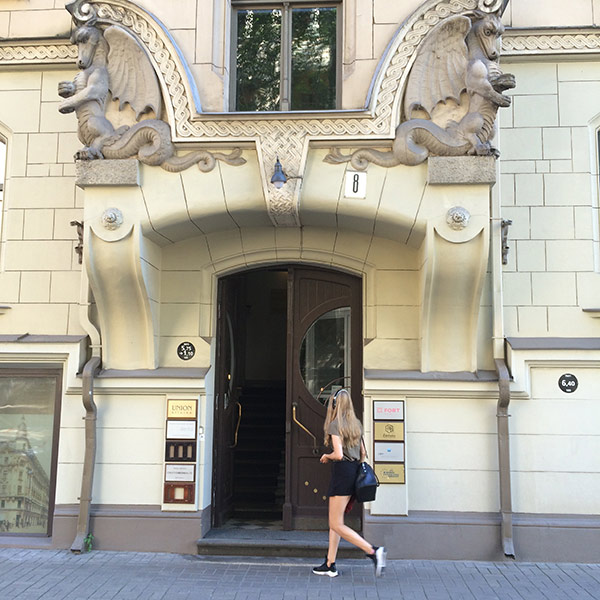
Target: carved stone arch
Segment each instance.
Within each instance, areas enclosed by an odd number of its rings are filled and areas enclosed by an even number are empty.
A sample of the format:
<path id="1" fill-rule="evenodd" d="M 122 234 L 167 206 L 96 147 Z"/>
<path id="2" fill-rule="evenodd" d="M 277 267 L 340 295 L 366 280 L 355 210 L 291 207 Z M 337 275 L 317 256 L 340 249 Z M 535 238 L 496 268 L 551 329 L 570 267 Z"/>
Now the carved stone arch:
<path id="1" fill-rule="evenodd" d="M 196 85 L 181 51 L 167 29 L 155 16 L 128 0 L 104 0 L 100 2 L 90 2 L 95 8 L 99 25 L 113 25 L 123 28 L 136 38 L 145 49 L 156 72 L 163 96 L 167 119 L 171 127 L 173 137 L 188 137 L 192 134 L 187 125 L 194 114 L 201 111 L 201 105 Z"/>
<path id="2" fill-rule="evenodd" d="M 384 126 L 389 132 L 392 137 L 396 126 L 400 121 L 401 105 L 406 80 L 416 56 L 418 48 L 432 30 L 436 26 L 445 18 L 476 9 L 481 2 L 477 0 L 429 0 L 424 3 L 409 17 L 402 23 L 381 59 L 373 79 L 367 105 L 374 118 L 374 124 L 378 130 Z"/>

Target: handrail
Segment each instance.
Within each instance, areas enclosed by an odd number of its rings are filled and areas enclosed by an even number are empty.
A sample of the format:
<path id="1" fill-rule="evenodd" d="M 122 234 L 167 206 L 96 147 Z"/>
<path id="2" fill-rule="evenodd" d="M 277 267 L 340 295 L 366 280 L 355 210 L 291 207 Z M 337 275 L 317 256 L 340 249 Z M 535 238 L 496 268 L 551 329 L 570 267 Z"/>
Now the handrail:
<path id="1" fill-rule="evenodd" d="M 238 434 L 242 416 L 242 406 L 240 402 L 239 401 L 235 403 L 238 405 L 238 419 L 235 431 L 234 438 L 234 444 L 228 447 L 233 448 L 237 447 L 238 439 Z"/>
<path id="2" fill-rule="evenodd" d="M 310 436 L 312 437 L 313 441 L 313 448 L 317 450 L 317 444 L 315 435 L 308 430 L 302 423 L 298 421 L 296 414 L 297 407 L 297 403 L 293 403 L 292 408 L 292 418 L 295 423 Z"/>

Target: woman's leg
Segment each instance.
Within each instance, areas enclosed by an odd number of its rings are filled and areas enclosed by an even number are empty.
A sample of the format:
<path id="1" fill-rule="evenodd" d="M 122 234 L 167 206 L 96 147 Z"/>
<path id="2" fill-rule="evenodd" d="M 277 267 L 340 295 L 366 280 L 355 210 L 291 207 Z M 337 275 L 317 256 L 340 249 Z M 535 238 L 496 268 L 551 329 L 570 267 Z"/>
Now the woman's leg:
<path id="1" fill-rule="evenodd" d="M 335 563 L 340 540 L 340 536 L 333 529 L 329 529 L 329 543 L 327 557 L 327 565 L 329 566 L 334 563 Z"/>
<path id="2" fill-rule="evenodd" d="M 351 496 L 331 496 L 329 499 L 329 510 L 330 546 L 331 548 L 332 530 L 338 537 L 338 545 L 340 537 L 363 550 L 367 554 L 374 554 L 374 547 L 352 529 L 344 524 L 344 512 Z M 328 552 L 328 562 L 330 559 L 330 552 Z"/>

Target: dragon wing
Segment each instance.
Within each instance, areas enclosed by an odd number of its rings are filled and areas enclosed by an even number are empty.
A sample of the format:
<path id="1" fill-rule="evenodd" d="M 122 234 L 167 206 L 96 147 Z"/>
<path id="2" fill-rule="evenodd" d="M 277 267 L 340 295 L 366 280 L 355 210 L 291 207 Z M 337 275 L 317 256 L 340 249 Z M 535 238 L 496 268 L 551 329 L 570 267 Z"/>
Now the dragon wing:
<path id="1" fill-rule="evenodd" d="M 125 103 L 129 103 L 136 115 L 137 120 L 142 114 L 150 109 L 154 111 L 156 118 L 160 118 L 161 112 L 161 95 L 158 81 L 150 60 L 141 46 L 134 37 L 119 27 L 111 26 L 104 31 L 104 37 L 109 46 L 109 51 L 107 65 L 110 81 L 110 90 L 114 99 L 119 99 L 119 110 L 122 110 Z"/>
<path id="2" fill-rule="evenodd" d="M 412 118 L 413 111 L 420 109 L 425 110 L 429 116 L 436 105 L 449 99 L 453 99 L 459 102 L 461 93 L 466 89 L 465 79 L 468 60 L 468 52 L 465 38 L 471 27 L 471 20 L 465 16 L 457 16 L 445 20 L 434 28 L 420 48 L 410 73 L 406 88 L 404 102 L 404 110 L 406 119 Z"/>

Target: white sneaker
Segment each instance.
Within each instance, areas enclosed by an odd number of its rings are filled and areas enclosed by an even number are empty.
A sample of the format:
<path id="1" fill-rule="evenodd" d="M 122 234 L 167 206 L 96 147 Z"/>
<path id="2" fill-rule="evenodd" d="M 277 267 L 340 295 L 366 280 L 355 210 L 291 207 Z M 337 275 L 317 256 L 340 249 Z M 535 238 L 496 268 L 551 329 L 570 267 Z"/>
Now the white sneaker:
<path id="1" fill-rule="evenodd" d="M 384 547 L 374 547 L 375 551 L 373 555 L 367 555 L 373 562 L 375 570 L 375 575 L 378 577 L 382 575 L 386 565 L 386 558 L 387 554 Z"/>

